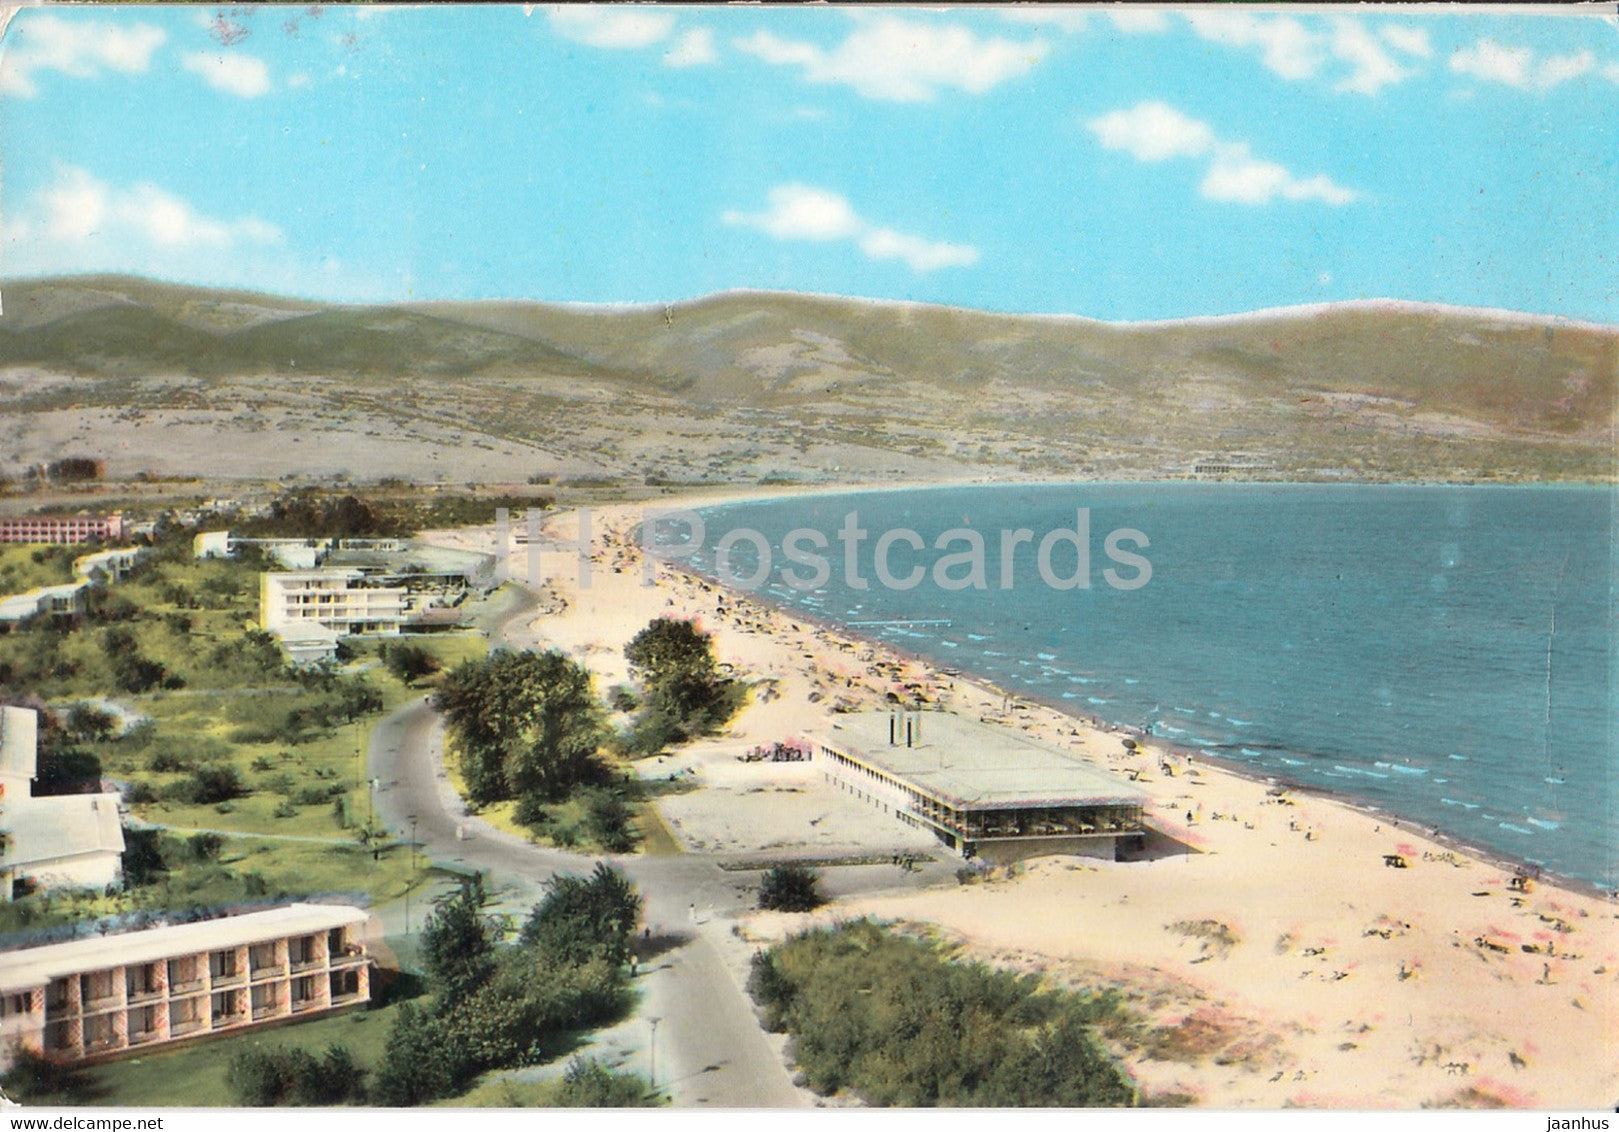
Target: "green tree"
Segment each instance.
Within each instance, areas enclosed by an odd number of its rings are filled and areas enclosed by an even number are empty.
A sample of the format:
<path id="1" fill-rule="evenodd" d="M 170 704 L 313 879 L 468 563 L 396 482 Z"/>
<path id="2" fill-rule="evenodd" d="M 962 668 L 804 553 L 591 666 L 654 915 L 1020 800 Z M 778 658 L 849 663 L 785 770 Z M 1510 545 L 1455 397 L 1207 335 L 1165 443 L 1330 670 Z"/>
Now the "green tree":
<path id="1" fill-rule="evenodd" d="M 819 891 L 819 876 L 813 869 L 797 864 L 786 864 L 772 867 L 762 875 L 758 907 L 769 910 L 792 912 L 807 912 L 821 906 L 825 901 Z"/>
<path id="2" fill-rule="evenodd" d="M 521 942 L 559 964 L 582 963 L 598 955 L 615 966 L 627 963 L 642 909 L 642 900 L 632 882 L 619 870 L 600 861 L 588 878 L 562 873 L 548 881 L 546 895 L 530 914 L 521 931 Z"/>
<path id="3" fill-rule="evenodd" d="M 438 672 L 442 665 L 433 653 L 418 644 L 397 643 L 385 646 L 383 654 L 384 662 L 390 673 L 407 685 Z"/>
<path id="4" fill-rule="evenodd" d="M 469 997 L 487 982 L 494 969 L 493 953 L 498 934 L 495 926 L 484 911 L 487 899 L 482 874 L 476 874 L 452 893 L 439 897 L 423 928 L 422 955 L 428 974 L 436 986 L 442 1003 L 447 1010 Z"/>
<path id="5" fill-rule="evenodd" d="M 608 735 L 604 711 L 595 696 L 590 671 L 558 652 L 524 652 L 503 652 L 484 659 L 465 661 L 445 675 L 434 701 L 465 752 L 464 771 L 472 801 L 482 803 L 532 795 L 547 801 L 563 800 L 575 786 L 606 780 L 606 769 L 599 759 L 599 750 Z"/>
<path id="6" fill-rule="evenodd" d="M 649 753 L 682 738 L 709 733 L 728 721 L 740 705 L 740 686 L 722 673 L 713 650 L 713 639 L 689 620 L 657 618 L 631 640 L 624 650 L 630 669 L 645 691 L 644 703 L 628 745 L 639 753 Z"/>

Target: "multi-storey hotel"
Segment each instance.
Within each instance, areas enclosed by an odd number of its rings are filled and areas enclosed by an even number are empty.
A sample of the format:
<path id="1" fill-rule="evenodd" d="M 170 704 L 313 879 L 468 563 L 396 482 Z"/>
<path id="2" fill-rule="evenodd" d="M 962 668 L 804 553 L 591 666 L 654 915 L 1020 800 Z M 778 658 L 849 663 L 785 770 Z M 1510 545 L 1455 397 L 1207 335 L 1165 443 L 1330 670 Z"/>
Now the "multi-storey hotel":
<path id="1" fill-rule="evenodd" d="M 369 1001 L 368 913 L 351 906 L 295 904 L 275 909 L 214 920 L 79 940 L 0 953 L 0 1068 L 10 1064 L 19 1050 L 29 1050 L 57 1062 L 104 1059 L 165 1044 L 321 1014 Z"/>
<path id="2" fill-rule="evenodd" d="M 0 543 L 76 544 L 97 541 L 111 541 L 126 538 L 126 525 L 122 514 L 105 515 L 35 516 L 0 518 Z"/>

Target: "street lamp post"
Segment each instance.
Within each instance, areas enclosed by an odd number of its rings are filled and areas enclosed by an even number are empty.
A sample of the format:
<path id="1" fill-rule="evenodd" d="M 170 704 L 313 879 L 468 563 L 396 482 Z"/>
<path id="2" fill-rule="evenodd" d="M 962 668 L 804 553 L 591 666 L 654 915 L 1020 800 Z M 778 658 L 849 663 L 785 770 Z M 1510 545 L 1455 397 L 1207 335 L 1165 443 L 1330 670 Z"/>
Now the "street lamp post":
<path id="1" fill-rule="evenodd" d="M 656 1096 L 658 1090 L 656 1078 L 656 1039 L 657 1027 L 662 1018 L 655 1016 L 649 1016 L 647 1020 L 651 1029 L 651 1037 L 649 1049 L 649 1076 L 652 1094 Z"/>
<path id="2" fill-rule="evenodd" d="M 407 880 L 406 897 L 406 936 L 410 934 L 411 930 L 410 903 L 410 893 L 415 881 L 416 851 L 415 845 L 416 837 L 417 815 L 411 813 L 407 819 L 410 824 L 410 841 L 409 845 L 410 861 L 410 873 Z"/>

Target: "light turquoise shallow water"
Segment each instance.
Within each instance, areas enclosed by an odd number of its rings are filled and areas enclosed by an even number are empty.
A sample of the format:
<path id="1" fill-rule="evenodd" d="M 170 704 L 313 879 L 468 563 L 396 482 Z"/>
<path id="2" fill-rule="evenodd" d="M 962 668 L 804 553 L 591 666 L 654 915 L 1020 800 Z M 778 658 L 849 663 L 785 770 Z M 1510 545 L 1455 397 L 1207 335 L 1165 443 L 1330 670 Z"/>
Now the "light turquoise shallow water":
<path id="1" fill-rule="evenodd" d="M 953 488 L 811 497 L 738 504 L 706 511 L 705 546 L 690 561 L 714 571 L 713 546 L 727 530 L 756 529 L 770 544 L 770 578 L 758 594 L 1021 692 L 1301 781 L 1338 790 L 1492 849 L 1610 888 L 1619 884 L 1619 829 L 1615 806 L 1614 493 L 1608 488 L 1214 484 L 1086 485 Z M 1076 529 L 1079 508 L 1089 510 L 1090 587 L 1054 590 L 1037 573 L 1038 541 L 1053 528 Z M 949 529 L 973 529 L 985 539 L 984 589 L 944 590 L 930 573 L 942 554 L 972 549 L 965 536 L 938 551 L 934 541 Z M 814 572 L 784 560 L 781 538 L 795 528 L 814 528 L 825 538 L 830 578 L 809 592 L 784 584 L 783 568 Z M 1151 580 L 1134 590 L 1114 588 L 1102 576 L 1108 566 L 1126 583 L 1141 572 L 1109 559 L 1103 540 L 1120 527 L 1142 532 L 1149 544 L 1118 543 L 1151 562 Z M 917 564 L 930 572 L 911 590 L 886 588 L 874 577 L 873 544 L 884 531 L 914 530 L 927 549 L 915 552 L 903 534 L 890 545 L 889 573 L 903 580 Z M 858 548 L 852 585 L 838 533 L 852 511 L 868 535 Z M 1033 530 L 1033 542 L 1012 547 L 1010 588 L 1003 588 L 1000 531 Z M 1061 579 L 1078 573 L 1076 550 L 1064 542 L 1050 552 L 1051 571 Z M 745 539 L 734 546 L 729 569 L 747 576 L 761 564 Z M 943 577 L 972 579 L 960 560 Z M 900 620 L 946 622 L 923 625 L 858 624 Z"/>

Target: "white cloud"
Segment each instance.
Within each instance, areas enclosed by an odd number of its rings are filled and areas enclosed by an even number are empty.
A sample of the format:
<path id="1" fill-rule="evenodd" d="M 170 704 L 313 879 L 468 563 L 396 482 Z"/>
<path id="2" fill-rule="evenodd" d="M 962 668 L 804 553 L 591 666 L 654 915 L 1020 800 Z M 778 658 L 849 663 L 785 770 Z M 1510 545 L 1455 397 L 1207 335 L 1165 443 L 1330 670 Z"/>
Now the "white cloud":
<path id="1" fill-rule="evenodd" d="M 1320 174 L 1304 179 L 1296 178 L 1285 166 L 1253 157 L 1247 145 L 1242 143 L 1226 144 L 1222 143 L 1200 186 L 1200 193 L 1208 200 L 1253 205 L 1267 205 L 1278 197 L 1293 201 L 1315 200 L 1334 206 L 1346 205 L 1356 199 L 1355 194 Z"/>
<path id="2" fill-rule="evenodd" d="M 254 98 L 269 92 L 272 88 L 267 65 L 259 58 L 239 52 L 229 51 L 217 52 L 186 52 L 181 58 L 184 69 L 198 75 L 210 86 L 219 91 L 244 98 Z"/>
<path id="3" fill-rule="evenodd" d="M 1450 57 L 1449 66 L 1452 71 L 1483 81 L 1506 85 L 1520 90 L 1542 92 L 1597 70 L 1598 66 L 1595 56 L 1587 50 L 1564 56 L 1549 56 L 1538 59 L 1530 47 L 1503 44 L 1491 38 L 1485 38 L 1466 48 L 1459 49 Z M 1614 67 L 1610 65 L 1601 72 L 1607 77 L 1613 78 Z"/>
<path id="4" fill-rule="evenodd" d="M 0 93 L 31 98 L 39 92 L 34 79 L 37 71 L 50 70 L 77 78 L 97 78 L 105 71 L 133 74 L 147 72 L 153 54 L 167 39 L 166 31 L 141 23 L 126 27 L 104 21 L 63 19 L 52 14 L 30 14 L 12 25 L 0 62 Z"/>
<path id="5" fill-rule="evenodd" d="M 1108 18 L 1116 30 L 1129 34 L 1146 34 L 1165 32 L 1169 26 L 1167 16 L 1161 11 L 1150 9 L 1126 9 L 1108 12 Z"/>
<path id="6" fill-rule="evenodd" d="M 127 266 L 138 266 L 143 255 L 203 250 L 215 252 L 280 243 L 284 236 L 278 227 L 252 215 L 226 220 L 202 214 L 186 201 L 148 181 L 121 188 L 102 182 L 83 169 L 64 165 L 58 169 L 56 181 L 24 202 L 5 231 L 8 262 L 101 266 L 115 261 Z"/>
<path id="7" fill-rule="evenodd" d="M 1397 49 L 1409 55 L 1424 59 L 1432 58 L 1433 50 L 1429 35 L 1426 29 L 1402 25 L 1392 24 L 1380 27 L 1380 33 L 1384 40 Z"/>
<path id="8" fill-rule="evenodd" d="M 1105 148 L 1126 151 L 1138 160 L 1149 164 L 1175 158 L 1206 159 L 1209 164 L 1198 190 L 1208 200 L 1253 205 L 1269 204 L 1277 198 L 1295 201 L 1317 201 L 1338 207 L 1356 200 L 1356 194 L 1322 174 L 1300 179 L 1280 163 L 1256 158 L 1246 142 L 1221 140 L 1208 124 L 1193 118 L 1166 103 L 1153 101 L 1091 119 L 1086 125 Z"/>
<path id="9" fill-rule="evenodd" d="M 1602 76 L 1609 81 L 1619 85 L 1619 63 L 1612 63 L 1605 66 L 1602 71 Z"/>
<path id="10" fill-rule="evenodd" d="M 721 216 L 726 224 L 755 229 L 780 240 L 796 240 L 817 242 L 852 241 L 869 258 L 877 260 L 901 259 L 918 273 L 954 266 L 970 266 L 979 260 L 979 251 L 971 246 L 938 242 L 873 224 L 859 216 L 845 196 L 825 189 L 795 183 L 776 186 L 769 191 L 767 210 L 756 213 L 729 210 Z"/>
<path id="11" fill-rule="evenodd" d="M 859 247 L 871 259 L 902 259 L 916 272 L 926 272 L 945 267 L 970 266 L 976 263 L 980 257 L 978 250 L 970 246 L 928 241 L 923 238 L 885 228 L 875 228 L 859 239 Z"/>
<path id="12" fill-rule="evenodd" d="M 552 28 L 565 37 L 594 47 L 613 49 L 635 49 L 648 47 L 666 38 L 675 26 L 675 16 L 671 13 L 623 6 L 583 4 L 551 7 L 546 14 Z"/>
<path id="13" fill-rule="evenodd" d="M 1307 29 L 1296 18 L 1285 16 L 1264 17 L 1250 12 L 1208 9 L 1182 13 L 1196 34 L 1209 41 L 1232 47 L 1257 50 L 1264 65 L 1274 73 L 1289 80 L 1298 80 L 1314 77 L 1324 62 L 1325 56 L 1320 37 Z"/>
<path id="14" fill-rule="evenodd" d="M 1358 21 L 1345 18 L 1333 20 L 1331 50 L 1334 57 L 1349 63 L 1353 69 L 1351 74 L 1335 85 L 1336 91 L 1375 95 L 1386 85 L 1402 82 L 1414 72 L 1397 62 L 1379 40 Z"/>
<path id="15" fill-rule="evenodd" d="M 1195 157 L 1210 152 L 1216 143 L 1214 132 L 1207 124 L 1192 118 L 1163 102 L 1149 100 L 1130 109 L 1115 111 L 1092 120 L 1087 125 L 1105 148 L 1125 150 L 1142 162 L 1158 162 L 1174 157 Z"/>
<path id="16" fill-rule="evenodd" d="M 705 27 L 686 31 L 676 39 L 670 50 L 665 53 L 663 61 L 667 66 L 681 68 L 712 63 L 718 58 L 712 31 Z"/>
<path id="17" fill-rule="evenodd" d="M 861 233 L 865 226 L 846 198 L 830 191 L 800 184 L 785 184 L 771 189 L 768 194 L 769 209 L 763 213 L 725 212 L 722 217 L 724 223 L 753 228 L 779 239 L 792 240 L 826 241 L 851 238 Z"/>
<path id="18" fill-rule="evenodd" d="M 959 25 L 926 23 L 890 16 L 858 20 L 856 29 L 830 50 L 809 42 L 787 39 L 762 31 L 734 43 L 738 48 L 771 64 L 799 66 L 809 82 L 846 84 L 867 98 L 906 102 L 928 102 L 945 88 L 980 94 L 1029 71 L 1045 53 L 1045 44 L 1038 39 L 1022 42 L 995 37 L 983 38 Z"/>
<path id="19" fill-rule="evenodd" d="M 1376 95 L 1383 87 L 1401 82 L 1417 73 L 1392 56 L 1384 43 L 1421 58 L 1432 53 L 1425 30 L 1390 24 L 1374 35 L 1360 19 L 1337 15 L 1324 23 L 1308 24 L 1293 16 L 1265 15 L 1240 10 L 1206 9 L 1182 13 L 1195 33 L 1208 41 L 1256 53 L 1266 68 L 1286 80 L 1297 81 L 1320 78 L 1326 72 L 1340 70 L 1334 64 L 1347 64 L 1348 70 L 1333 84 L 1335 92 Z"/>

